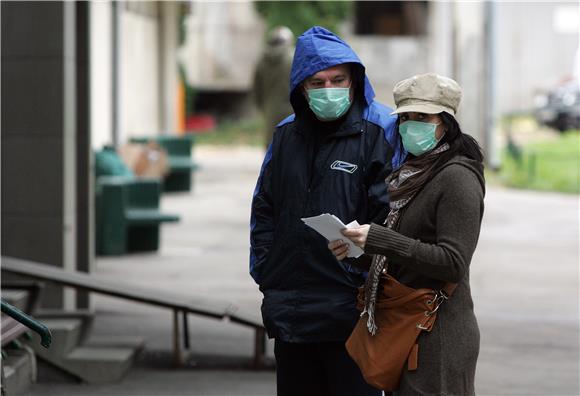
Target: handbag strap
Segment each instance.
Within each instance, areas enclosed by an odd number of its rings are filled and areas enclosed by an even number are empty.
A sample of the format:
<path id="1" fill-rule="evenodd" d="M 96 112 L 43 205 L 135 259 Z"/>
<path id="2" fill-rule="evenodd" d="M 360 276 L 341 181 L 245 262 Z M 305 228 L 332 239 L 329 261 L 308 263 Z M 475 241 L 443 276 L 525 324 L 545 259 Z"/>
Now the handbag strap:
<path id="1" fill-rule="evenodd" d="M 458 285 L 457 283 L 446 283 L 443 288 L 435 292 L 435 296 L 434 300 L 430 300 L 435 303 L 432 309 L 427 316 L 429 316 L 437 312 L 442 303 L 450 298 L 454 291 Z"/>

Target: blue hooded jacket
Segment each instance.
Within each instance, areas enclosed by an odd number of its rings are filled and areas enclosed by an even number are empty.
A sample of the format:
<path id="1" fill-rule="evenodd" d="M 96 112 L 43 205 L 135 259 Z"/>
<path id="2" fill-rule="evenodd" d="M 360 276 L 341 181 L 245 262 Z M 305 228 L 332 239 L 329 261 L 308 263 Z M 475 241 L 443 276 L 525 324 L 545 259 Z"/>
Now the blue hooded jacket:
<path id="1" fill-rule="evenodd" d="M 290 80 L 290 94 L 292 99 L 292 94 L 301 83 L 308 77 L 320 71 L 336 65 L 347 63 L 354 63 L 359 65 L 364 68 L 363 64 L 349 45 L 327 29 L 317 26 L 309 29 L 298 38 L 291 71 Z M 374 91 L 366 75 L 364 78 L 364 95 L 367 106 L 371 104 L 375 96 Z"/>
<path id="2" fill-rule="evenodd" d="M 396 116 L 390 116 L 391 109 L 374 101 L 374 92 L 359 58 L 347 44 L 331 32 L 317 25 L 298 37 L 290 79 L 290 100 L 295 113 L 279 123 L 263 162 L 252 202 L 251 227 L 250 272 L 264 294 L 262 314 L 269 336 L 288 342 L 345 341 L 359 316 L 355 306 L 357 289 L 364 281 L 364 273 L 354 266 L 357 262 L 350 259 L 338 262 L 328 249 L 326 240 L 302 222 L 301 218 L 327 213 L 334 214 L 346 224 L 356 219 L 361 224 L 384 221 L 388 210 L 388 199 L 385 178 L 403 162 L 405 156 L 396 128 Z M 350 109 L 339 121 L 328 123 L 318 121 L 308 106 L 300 87 L 305 79 L 322 70 L 344 63 L 350 64 L 355 93 Z"/>

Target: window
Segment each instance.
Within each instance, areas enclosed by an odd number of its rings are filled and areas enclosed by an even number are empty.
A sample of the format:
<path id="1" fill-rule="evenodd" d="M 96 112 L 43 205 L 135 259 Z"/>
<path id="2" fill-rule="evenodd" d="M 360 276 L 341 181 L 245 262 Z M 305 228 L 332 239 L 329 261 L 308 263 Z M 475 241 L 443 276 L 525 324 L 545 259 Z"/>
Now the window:
<path id="1" fill-rule="evenodd" d="M 401 1 L 394 1 L 390 2 L 384 1 L 379 2 L 369 1 L 358 1 L 354 3 L 355 15 L 355 33 L 359 35 L 413 36 L 414 35 L 425 35 L 427 27 L 427 7 L 428 5 L 426 1 L 415 1 L 411 2 Z"/>

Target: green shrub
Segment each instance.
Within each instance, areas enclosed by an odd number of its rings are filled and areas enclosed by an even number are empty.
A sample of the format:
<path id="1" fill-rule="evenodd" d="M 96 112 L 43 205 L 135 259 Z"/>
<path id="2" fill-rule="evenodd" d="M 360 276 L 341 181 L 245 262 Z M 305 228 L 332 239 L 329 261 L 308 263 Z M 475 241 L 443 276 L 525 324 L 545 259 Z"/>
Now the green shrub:
<path id="1" fill-rule="evenodd" d="M 284 25 L 290 28 L 297 37 L 299 35 L 309 28 L 315 25 L 321 25 L 337 33 L 338 25 L 351 13 L 352 7 L 352 1 L 259 1 L 254 3 L 256 10 L 265 19 L 269 30 L 275 26 Z"/>
<path id="2" fill-rule="evenodd" d="M 196 135 L 196 144 L 219 145 L 239 145 L 262 146 L 264 137 L 262 133 L 262 126 L 263 120 L 259 117 L 251 118 L 239 120 L 225 120 L 220 122 L 215 130 L 205 134 Z"/>
<path id="3" fill-rule="evenodd" d="M 522 148 L 521 161 L 517 161 L 506 149 L 502 154 L 502 165 L 499 176 L 501 181 L 510 186 L 538 190 L 580 193 L 580 130 L 565 132 L 555 140 L 531 143 Z"/>

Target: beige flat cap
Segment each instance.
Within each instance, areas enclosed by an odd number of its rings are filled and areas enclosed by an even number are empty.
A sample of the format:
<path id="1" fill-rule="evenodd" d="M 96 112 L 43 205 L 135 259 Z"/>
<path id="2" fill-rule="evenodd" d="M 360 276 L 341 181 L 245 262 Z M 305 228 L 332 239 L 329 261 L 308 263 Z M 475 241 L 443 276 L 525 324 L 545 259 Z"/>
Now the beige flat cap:
<path id="1" fill-rule="evenodd" d="M 395 103 L 397 107 L 395 111 L 390 114 L 396 114 L 404 112 L 418 112 L 430 114 L 434 114 L 445 112 L 455 116 L 458 107 L 462 96 L 462 90 L 455 80 L 432 73 L 417 75 L 399 82 L 395 86 L 393 91 Z"/>

